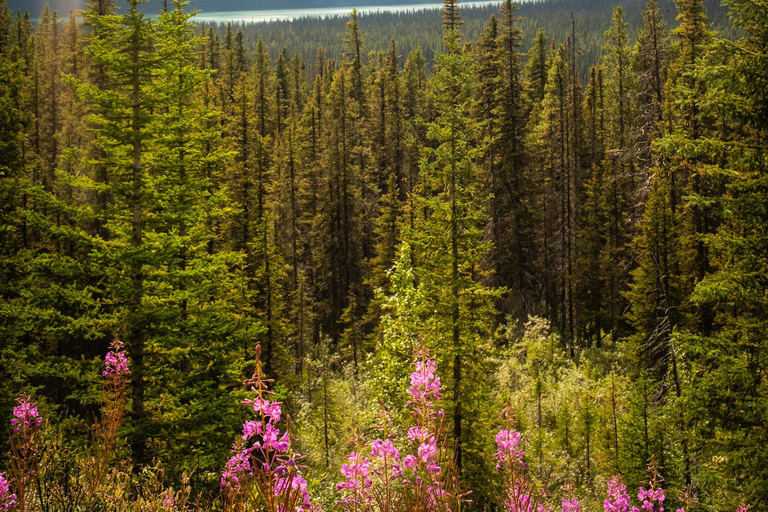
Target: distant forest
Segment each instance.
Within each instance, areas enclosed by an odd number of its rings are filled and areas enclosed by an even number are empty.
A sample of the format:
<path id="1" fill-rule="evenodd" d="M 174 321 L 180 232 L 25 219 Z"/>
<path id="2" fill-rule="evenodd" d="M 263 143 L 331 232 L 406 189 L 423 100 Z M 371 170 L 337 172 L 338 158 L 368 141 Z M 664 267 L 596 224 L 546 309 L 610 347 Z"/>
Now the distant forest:
<path id="1" fill-rule="evenodd" d="M 589 68 L 601 58 L 605 27 L 611 24 L 611 13 L 616 4 L 615 0 L 548 0 L 521 3 L 518 13 L 522 19 L 519 24 L 523 34 L 522 48 L 530 47 L 538 30 L 543 28 L 549 37 L 561 42 L 575 34 L 576 46 L 576 62 L 582 81 L 588 80 Z M 309 17 L 300 20 L 233 24 L 234 30 L 242 29 L 248 48 L 253 49 L 259 36 L 264 40 L 272 59 L 276 59 L 282 50 L 299 55 L 308 66 L 309 75 L 313 77 L 317 67 L 315 60 L 318 47 L 322 46 L 328 56 L 336 57 L 345 51 L 344 36 L 348 17 L 336 16 L 321 19 Z M 417 12 L 400 13 L 388 12 L 359 15 L 361 29 L 365 35 L 365 49 L 372 52 L 387 51 L 392 38 L 396 39 L 399 52 L 404 56 L 418 48 L 423 54 L 430 70 L 436 54 L 442 50 L 443 41 L 441 19 L 432 8 Z M 481 7 L 462 7 L 462 30 L 470 41 L 480 37 L 491 15 L 498 11 L 497 4 Z M 704 0 L 711 26 L 723 37 L 733 39 L 738 33 L 728 18 L 728 10 L 717 0 Z M 637 32 L 642 23 L 643 0 L 625 0 L 622 4 L 629 27 L 630 40 L 634 43 Z M 678 11 L 673 0 L 659 0 L 659 10 L 668 24 L 673 25 Z M 226 23 L 214 24 L 222 37 L 226 28 Z M 392 3 L 407 3 L 401 0 Z"/>
<path id="2" fill-rule="evenodd" d="M 413 4 L 435 4 L 435 0 L 295 0 L 191 0 L 188 8 L 212 12 L 217 11 L 259 10 L 282 9 L 299 9 L 352 6 L 379 6 Z M 9 0 L 8 5 L 11 10 L 21 9 L 22 11 L 26 9 L 35 15 L 41 12 L 47 3 L 50 9 L 65 13 L 71 9 L 76 10 L 85 8 L 86 0 Z M 140 10 L 155 14 L 160 13 L 164 5 L 171 5 L 173 1 L 163 0 L 149 0 Z M 123 7 L 118 3 L 117 8 Z"/>

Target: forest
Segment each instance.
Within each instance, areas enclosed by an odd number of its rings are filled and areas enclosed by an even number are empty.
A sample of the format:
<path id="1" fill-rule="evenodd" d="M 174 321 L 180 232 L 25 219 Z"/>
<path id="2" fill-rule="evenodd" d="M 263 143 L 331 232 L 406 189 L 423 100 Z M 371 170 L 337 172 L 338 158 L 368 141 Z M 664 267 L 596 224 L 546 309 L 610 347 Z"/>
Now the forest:
<path id="1" fill-rule="evenodd" d="M 198 23 L 189 3 L 169 0 L 157 15 L 147 15 L 140 0 L 90 0 L 81 12 L 15 12 L 0 0 L 0 511 L 529 512 L 768 512 L 768 221 L 768 3 L 764 0 L 647 0 L 647 4 L 565 0 L 466 9 L 456 0 L 444 0 L 442 10 L 368 15 L 251 25 Z"/>

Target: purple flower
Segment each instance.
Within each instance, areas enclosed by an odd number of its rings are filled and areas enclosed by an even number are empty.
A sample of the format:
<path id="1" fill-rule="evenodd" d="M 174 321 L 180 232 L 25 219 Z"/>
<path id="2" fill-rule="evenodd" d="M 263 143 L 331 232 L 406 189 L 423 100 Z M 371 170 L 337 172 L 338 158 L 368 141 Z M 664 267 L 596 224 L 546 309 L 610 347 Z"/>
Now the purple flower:
<path id="1" fill-rule="evenodd" d="M 290 447 L 290 441 L 287 432 L 280 437 L 280 430 L 275 427 L 271 423 L 267 423 L 265 427 L 263 438 L 263 447 L 266 449 L 271 449 L 280 452 L 287 452 Z"/>
<path id="2" fill-rule="evenodd" d="M 418 460 L 414 455 L 410 454 L 404 458 L 403 462 L 403 466 L 410 469 L 415 469 L 418 463 Z"/>
<path id="3" fill-rule="evenodd" d="M 166 494 L 162 500 L 162 509 L 166 511 L 171 511 L 175 510 L 176 504 L 175 499 L 172 494 Z"/>
<path id="4" fill-rule="evenodd" d="M 269 422 L 274 423 L 279 423 L 281 416 L 281 402 L 274 402 L 261 398 L 257 398 L 253 399 L 243 400 L 243 404 L 253 406 L 253 410 L 258 413 L 261 412 L 267 417 Z"/>
<path id="5" fill-rule="evenodd" d="M 533 512 L 533 501 L 531 498 L 530 494 L 522 492 L 515 487 L 510 494 L 508 500 L 507 500 L 505 509 L 509 512 Z M 539 510 L 542 510 L 542 505 L 539 505 Z"/>
<path id="6" fill-rule="evenodd" d="M 298 492 L 301 499 L 301 508 L 311 508 L 312 506 L 311 500 L 308 492 L 306 480 L 300 475 L 294 474 L 280 479 L 274 489 L 274 495 L 278 496 L 289 493 L 293 491 Z"/>
<path id="7" fill-rule="evenodd" d="M 342 464 L 341 473 L 348 481 L 337 485 L 338 490 L 346 489 L 352 491 L 371 487 L 372 483 L 369 473 L 371 462 L 368 458 L 360 459 L 358 452 L 353 452 L 345 458 L 348 462 Z"/>
<path id="8" fill-rule="evenodd" d="M 399 451 L 394 446 L 391 440 L 387 439 L 383 441 L 377 439 L 372 442 L 371 447 L 371 457 L 383 459 L 386 458 L 393 461 L 400 461 L 400 456 Z"/>
<path id="9" fill-rule="evenodd" d="M 626 490 L 626 486 L 622 482 L 621 477 L 617 475 L 608 480 L 607 485 L 607 497 L 604 501 L 604 512 L 629 512 L 630 500 Z"/>
<path id="10" fill-rule="evenodd" d="M 654 501 L 658 506 L 658 512 L 664 512 L 663 504 L 665 500 L 664 490 L 660 487 L 654 488 L 653 486 L 647 490 L 641 487 L 638 492 L 638 498 L 642 503 L 641 508 L 649 512 L 654 512 Z"/>
<path id="11" fill-rule="evenodd" d="M 496 440 L 498 450 L 495 455 L 498 461 L 496 469 L 501 469 L 501 465 L 506 462 L 512 464 L 522 463 L 524 455 L 524 450 L 518 449 L 521 433 L 513 429 L 502 429 L 497 433 Z"/>
<path id="12" fill-rule="evenodd" d="M 256 485 L 251 487 L 261 501 L 272 504 L 268 507 L 271 512 L 289 512 L 283 508 L 285 503 L 297 504 L 290 512 L 320 512 L 310 499 L 306 480 L 298 474 L 299 469 L 291 449 L 291 441 L 287 432 L 282 434 L 276 425 L 281 421 L 281 402 L 273 402 L 263 397 L 273 395 L 268 389 L 268 383 L 272 381 L 263 373 L 260 358 L 260 345 L 257 345 L 253 378 L 245 383 L 251 385 L 251 391 L 255 393 L 255 398 L 243 400 L 241 404 L 251 406 L 259 415 L 257 419 L 246 421 L 243 425 L 242 441 L 238 440 L 233 451 L 233 455 L 227 463 L 222 473 L 221 482 L 222 488 L 238 491 L 248 478 L 254 479 Z M 241 500 L 242 496 L 229 492 L 226 499 Z M 241 449 L 247 444 L 251 448 Z"/>
<path id="13" fill-rule="evenodd" d="M 426 464 L 433 461 L 434 458 L 437 453 L 436 442 L 432 439 L 427 441 L 420 444 L 418 448 L 418 457 L 422 463 Z"/>
<path id="14" fill-rule="evenodd" d="M 6 510 L 11 508 L 16 505 L 16 495 L 10 492 L 9 484 L 5 477 L 5 473 L 0 473 L 0 510 Z"/>
<path id="15" fill-rule="evenodd" d="M 247 421 L 243 426 L 243 437 L 242 435 L 243 440 L 247 440 L 256 435 L 260 435 L 262 432 L 262 423 L 255 421 Z"/>
<path id="16" fill-rule="evenodd" d="M 416 361 L 415 366 L 415 371 L 411 375 L 411 386 L 408 391 L 416 402 L 433 399 L 438 399 L 442 397 L 440 390 L 441 385 L 440 378 L 435 375 L 436 369 L 436 364 L 434 360 L 430 359 Z"/>
<path id="17" fill-rule="evenodd" d="M 574 498 L 568 499 L 562 499 L 562 512 L 580 512 L 580 504 L 578 500 Z"/>
<path id="18" fill-rule="evenodd" d="M 105 358 L 105 370 L 101 373 L 105 377 L 118 377 L 129 374 L 131 373 L 128 367 L 128 363 L 126 355 L 123 349 L 123 343 L 116 337 L 110 346 L 111 350 L 107 354 Z"/>
<path id="19" fill-rule="evenodd" d="M 30 397 L 26 395 L 23 395 L 15 400 L 20 404 L 13 409 L 13 417 L 11 421 L 14 432 L 33 430 L 41 424 L 42 419 L 39 415 L 37 407 L 35 402 L 31 401 Z"/>
<path id="20" fill-rule="evenodd" d="M 236 490 L 240 490 L 241 482 L 245 476 L 253 476 L 250 463 L 250 450 L 243 450 L 235 453 L 228 461 L 222 474 L 221 483 L 221 487 L 230 487 Z"/>

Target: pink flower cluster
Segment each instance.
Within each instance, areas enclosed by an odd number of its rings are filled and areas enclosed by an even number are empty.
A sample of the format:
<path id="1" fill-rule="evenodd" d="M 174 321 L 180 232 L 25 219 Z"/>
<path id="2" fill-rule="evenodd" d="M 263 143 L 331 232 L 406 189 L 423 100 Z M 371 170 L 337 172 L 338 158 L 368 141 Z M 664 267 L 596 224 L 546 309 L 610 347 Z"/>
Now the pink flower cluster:
<path id="1" fill-rule="evenodd" d="M 614 476 L 607 481 L 607 497 L 604 501 L 604 512 L 628 512 L 630 507 L 630 499 L 627 493 L 626 487 L 619 476 Z"/>
<path id="2" fill-rule="evenodd" d="M 440 399 L 442 396 L 440 391 L 441 383 L 439 376 L 436 376 L 436 362 L 432 359 L 416 360 L 415 366 L 415 370 L 411 375 L 411 384 L 409 391 L 413 398 L 414 402 L 430 401 Z"/>
<path id="3" fill-rule="evenodd" d="M 5 477 L 5 473 L 0 473 L 0 510 L 8 510 L 16 505 L 16 495 L 11 493 L 10 490 L 9 484 Z"/>
<path id="4" fill-rule="evenodd" d="M 353 451 L 345 458 L 346 462 L 341 466 L 341 473 L 345 481 L 337 484 L 337 489 L 342 495 L 342 499 L 337 501 L 336 504 L 355 510 L 366 504 L 373 502 L 374 498 L 373 488 L 375 484 L 380 483 L 386 486 L 394 480 L 402 477 L 402 471 L 400 465 L 400 453 L 390 439 L 375 439 L 370 446 L 370 457 L 364 457 L 361 451 L 366 445 L 360 445 L 357 451 Z M 360 441 L 362 437 L 358 436 L 356 440 Z"/>
<path id="5" fill-rule="evenodd" d="M 580 512 L 580 504 L 578 500 L 572 497 L 571 498 L 563 499 L 561 507 L 563 512 Z"/>
<path id="6" fill-rule="evenodd" d="M 316 506 L 311 502 L 306 480 L 300 475 L 295 456 L 291 451 L 291 440 L 287 432 L 282 432 L 277 426 L 282 416 L 282 403 L 268 399 L 274 393 L 269 391 L 267 383 L 272 381 L 266 378 L 261 369 L 261 363 L 259 359 L 260 347 L 257 346 L 256 368 L 251 384 L 251 391 L 257 395 L 253 398 L 242 401 L 243 405 L 250 406 L 257 415 L 257 419 L 244 422 L 242 436 L 234 446 L 232 456 L 226 464 L 221 477 L 221 487 L 232 495 L 236 493 L 252 479 L 256 490 L 265 502 L 275 505 L 268 512 L 280 512 L 284 508 L 290 508 L 292 512 L 316 511 Z"/>
<path id="7" fill-rule="evenodd" d="M 282 433 L 276 425 L 280 420 L 282 414 L 281 403 L 270 401 L 259 396 L 253 399 L 244 400 L 242 404 L 252 406 L 254 411 L 260 415 L 260 420 L 244 422 L 242 440 L 248 443 L 242 448 L 236 448 L 234 453 L 227 463 L 223 472 L 221 482 L 222 487 L 231 487 L 239 489 L 243 476 L 253 476 L 250 458 L 254 456 L 262 461 L 277 462 L 275 455 L 279 453 L 287 453 L 290 449 L 290 440 L 287 433 Z M 262 395 L 267 392 L 266 385 L 263 381 L 259 383 Z M 265 463 L 265 470 L 269 471 L 269 463 Z M 254 387 L 253 392 L 260 391 Z"/>
<path id="8" fill-rule="evenodd" d="M 173 495 L 169 493 L 164 496 L 162 500 L 162 510 L 169 512 L 175 511 L 176 505 L 176 501 Z"/>
<path id="9" fill-rule="evenodd" d="M 505 505 L 504 510 L 507 512 L 550 512 L 543 503 L 536 504 L 534 499 L 527 493 L 515 488 L 511 492 L 504 504 Z"/>
<path id="10" fill-rule="evenodd" d="M 646 512 L 664 512 L 664 508 L 665 494 L 660 484 L 664 480 L 658 472 L 653 461 L 649 466 L 649 472 L 650 478 L 647 489 L 642 487 L 639 488 L 637 498 L 641 503 L 641 507 L 630 506 L 630 498 L 627 492 L 626 487 L 619 476 L 615 476 L 610 479 L 607 484 L 607 497 L 604 501 L 604 512 L 640 512 L 641 509 Z M 676 512 L 685 512 L 685 508 L 681 508 Z"/>
<path id="11" fill-rule="evenodd" d="M 390 439 L 382 440 L 377 439 L 372 442 L 371 447 L 371 457 L 385 461 L 393 462 L 395 468 L 399 468 L 398 464 L 400 460 L 400 456 L 399 452 Z"/>
<path id="12" fill-rule="evenodd" d="M 31 401 L 30 397 L 25 394 L 16 399 L 19 404 L 13 410 L 13 417 L 11 421 L 14 432 L 20 432 L 31 431 L 41 424 L 42 419 L 39 415 L 37 407 L 35 402 Z"/>
<path id="13" fill-rule="evenodd" d="M 359 433 L 353 439 L 354 450 L 346 459 L 340 471 L 346 480 L 336 486 L 342 497 L 337 503 L 352 512 L 371 510 L 388 511 L 398 507 L 411 510 L 436 510 L 450 508 L 449 503 L 457 502 L 462 499 L 457 480 L 452 480 L 454 473 L 441 468 L 441 464 L 451 464 L 441 449 L 443 440 L 444 414 L 434 402 L 442 397 L 440 392 L 441 382 L 436 373 L 436 363 L 422 345 L 415 353 L 416 360 L 409 391 L 415 426 L 408 430 L 406 435 L 410 453 L 402 457 L 390 438 L 376 439 L 370 445 L 370 456 L 366 457 L 364 450 L 365 445 Z M 379 428 L 386 432 L 389 426 L 386 420 Z"/>
<path id="14" fill-rule="evenodd" d="M 370 490 L 372 485 L 371 474 L 371 460 L 367 457 L 363 457 L 361 453 L 353 451 L 345 458 L 346 462 L 342 464 L 341 473 L 344 477 L 345 481 L 337 484 L 337 489 L 342 495 L 342 499 L 337 501 L 336 504 L 345 506 L 356 509 L 362 504 L 372 501 L 373 497 Z"/>
<path id="15" fill-rule="evenodd" d="M 222 473 L 221 482 L 221 487 L 228 487 L 239 490 L 245 477 L 253 477 L 250 462 L 250 450 L 237 451 L 229 460 L 228 460 Z"/>
<path id="16" fill-rule="evenodd" d="M 509 403 L 502 412 L 503 423 L 495 438 L 497 449 L 495 456 L 497 461 L 496 470 L 503 471 L 504 492 L 506 496 L 504 503 L 505 512 L 549 512 L 542 500 L 540 494 L 533 483 L 526 474 L 527 466 L 524 461 L 524 450 L 520 447 L 521 433 L 514 428 L 515 423 L 513 411 Z M 562 504 L 564 512 L 579 512 L 579 503 L 574 499 L 565 499 Z"/>
<path id="17" fill-rule="evenodd" d="M 659 512 L 664 512 L 664 505 L 665 497 L 663 489 L 660 487 L 654 488 L 656 487 L 652 484 L 650 488 L 646 490 L 641 487 L 638 493 L 638 498 L 642 503 L 641 508 L 648 512 L 654 512 L 655 506 L 659 507 L 655 510 Z M 633 512 L 637 510 L 637 508 L 633 506 Z"/>
<path id="18" fill-rule="evenodd" d="M 131 373 L 128 367 L 128 363 L 126 355 L 123 349 L 123 343 L 116 337 L 110 346 L 111 350 L 107 354 L 105 358 L 105 370 L 101 373 L 105 377 L 118 377 L 129 374 Z"/>
<path id="19" fill-rule="evenodd" d="M 418 466 L 422 465 L 431 476 L 440 473 L 441 469 L 437 464 L 437 459 L 438 453 L 435 435 L 430 432 L 427 428 L 416 427 L 409 429 L 407 436 L 408 440 L 418 444 L 416 455 L 410 454 L 405 457 L 403 461 L 403 467 L 413 470 L 414 476 L 417 472 Z"/>
<path id="20" fill-rule="evenodd" d="M 515 464 L 523 464 L 524 449 L 518 449 L 521 435 L 517 430 L 511 429 L 501 429 L 496 436 L 497 451 L 495 455 L 497 459 L 496 469 L 499 471 L 504 463 Z"/>

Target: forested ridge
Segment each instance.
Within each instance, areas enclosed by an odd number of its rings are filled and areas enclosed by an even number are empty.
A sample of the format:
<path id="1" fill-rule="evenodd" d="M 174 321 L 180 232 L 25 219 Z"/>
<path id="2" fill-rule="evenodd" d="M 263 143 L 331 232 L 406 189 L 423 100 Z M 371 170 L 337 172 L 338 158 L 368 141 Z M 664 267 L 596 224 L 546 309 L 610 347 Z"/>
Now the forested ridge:
<path id="1" fill-rule="evenodd" d="M 93 0 L 66 21 L 47 7 L 36 22 L 0 3 L 0 424 L 11 432 L 0 440 L 0 510 L 290 510 L 409 511 L 485 510 L 630 512 L 635 490 L 643 510 L 768 511 L 767 307 L 768 9 L 765 0 L 725 0 L 731 21 L 711 21 L 704 0 L 675 0 L 676 18 L 651 0 L 641 10 L 607 5 L 606 26 L 596 27 L 597 14 L 566 15 L 567 0 L 533 4 L 527 21 L 512 0 L 465 18 L 457 0 L 445 0 L 442 12 L 413 14 L 412 29 L 382 45 L 389 21 L 405 23 L 407 16 L 351 14 L 341 32 L 332 20 L 266 25 L 198 26 L 186 3 L 172 2 L 156 18 L 143 14 L 138 1 Z M 323 25 L 340 43 L 318 44 Z M 411 441 L 418 454 L 398 458 Z"/>

